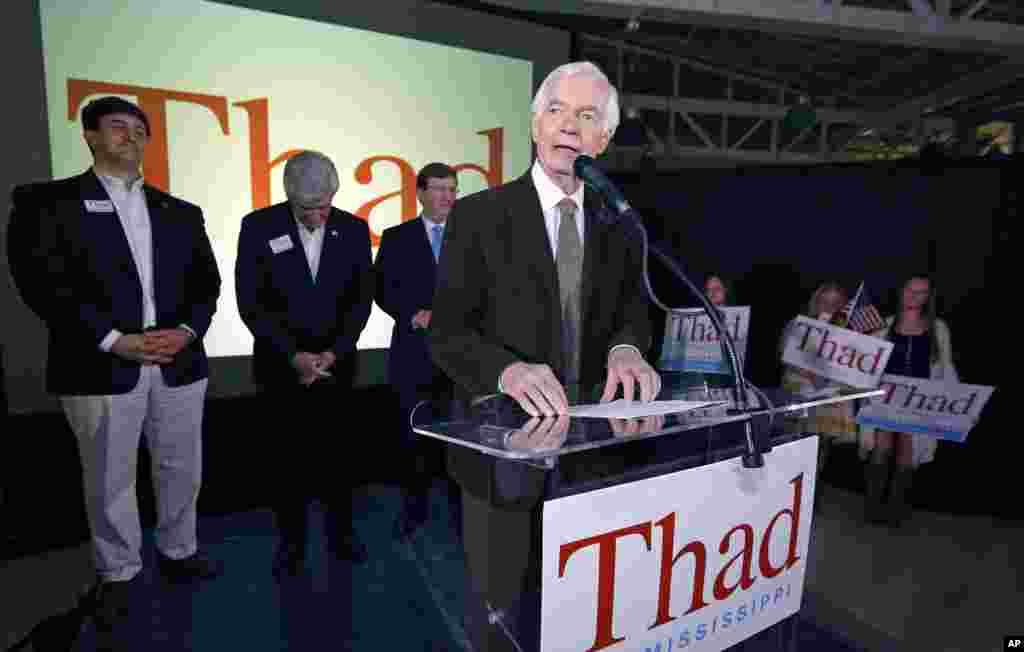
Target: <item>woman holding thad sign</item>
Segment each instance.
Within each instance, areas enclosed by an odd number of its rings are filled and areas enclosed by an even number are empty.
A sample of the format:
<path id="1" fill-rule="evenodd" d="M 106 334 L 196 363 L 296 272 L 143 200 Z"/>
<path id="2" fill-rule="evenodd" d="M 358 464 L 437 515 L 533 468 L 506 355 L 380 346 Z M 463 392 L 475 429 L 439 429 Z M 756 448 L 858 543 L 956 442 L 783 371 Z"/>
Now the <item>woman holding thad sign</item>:
<path id="1" fill-rule="evenodd" d="M 902 287 L 897 315 L 886 318 L 884 328 L 875 335 L 893 342 L 893 347 L 884 374 L 960 382 L 952 360 L 949 328 L 943 320 L 937 318 L 934 288 L 926 275 L 910 277 Z M 937 444 L 936 439 L 924 435 L 883 431 L 865 427 L 860 436 L 861 458 L 865 460 L 865 517 L 870 522 L 898 525 L 909 516 L 910 509 L 906 498 L 916 466 L 933 460 Z M 892 472 L 887 503 L 885 490 L 889 474 L 889 457 L 895 458 L 895 467 Z"/>
<path id="2" fill-rule="evenodd" d="M 817 407 L 810 410 L 810 418 L 806 420 L 787 420 L 787 430 L 800 430 L 822 435 L 819 443 L 818 472 L 822 472 L 834 439 L 852 440 L 858 435 L 851 401 Z M 843 311 L 848 301 L 848 295 L 845 289 L 836 282 L 827 282 L 820 285 L 811 296 L 803 316 L 844 326 Z M 844 386 L 814 373 L 791 365 L 784 365 L 782 387 L 791 393 L 806 396 L 819 396 L 842 390 Z M 818 490 L 815 505 L 819 504 L 818 497 L 822 492 Z M 784 334 L 782 346 L 786 345 Z M 788 327 L 783 333 L 790 332 Z"/>

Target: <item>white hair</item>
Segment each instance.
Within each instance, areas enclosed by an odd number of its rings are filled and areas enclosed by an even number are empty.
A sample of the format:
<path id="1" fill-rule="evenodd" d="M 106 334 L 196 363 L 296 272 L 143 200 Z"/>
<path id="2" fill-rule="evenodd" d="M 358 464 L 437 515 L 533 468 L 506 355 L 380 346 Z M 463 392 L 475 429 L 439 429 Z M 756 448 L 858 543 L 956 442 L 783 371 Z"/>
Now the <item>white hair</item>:
<path id="1" fill-rule="evenodd" d="M 600 112 L 608 138 L 611 139 L 620 122 L 620 112 L 617 89 L 611 83 L 598 66 L 589 61 L 566 63 L 556 68 L 544 79 L 532 101 L 531 109 L 534 118 L 546 109 L 550 101 L 550 95 L 555 86 L 564 78 L 578 75 L 592 78 L 603 82 L 607 85 L 608 91 L 605 107 Z"/>
<path id="2" fill-rule="evenodd" d="M 305 203 L 314 202 L 327 195 L 332 195 L 337 192 L 340 184 L 337 171 L 332 161 L 325 155 L 317 151 L 305 150 L 287 160 L 283 174 L 286 197 L 290 200 Z"/>

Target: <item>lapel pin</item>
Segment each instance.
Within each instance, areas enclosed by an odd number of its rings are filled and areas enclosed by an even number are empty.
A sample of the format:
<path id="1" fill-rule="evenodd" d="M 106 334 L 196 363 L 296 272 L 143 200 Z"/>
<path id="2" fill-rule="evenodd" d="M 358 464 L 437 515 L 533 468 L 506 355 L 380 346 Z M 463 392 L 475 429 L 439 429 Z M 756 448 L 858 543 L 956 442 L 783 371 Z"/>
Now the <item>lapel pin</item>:
<path id="1" fill-rule="evenodd" d="M 331 232 L 331 236 L 333 237 L 337 237 L 337 231 L 332 229 Z"/>

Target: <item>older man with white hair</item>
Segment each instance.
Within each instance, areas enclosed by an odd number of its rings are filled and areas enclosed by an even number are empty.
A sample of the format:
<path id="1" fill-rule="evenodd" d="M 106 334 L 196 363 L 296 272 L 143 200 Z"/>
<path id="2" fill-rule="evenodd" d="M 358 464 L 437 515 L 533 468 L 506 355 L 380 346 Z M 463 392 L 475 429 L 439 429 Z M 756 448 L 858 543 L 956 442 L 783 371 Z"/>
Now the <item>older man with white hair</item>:
<path id="1" fill-rule="evenodd" d="M 351 389 L 356 343 L 370 315 L 373 283 L 369 229 L 366 222 L 331 205 L 340 183 L 332 160 L 318 152 L 304 151 L 288 160 L 283 174 L 287 201 L 251 213 L 242 220 L 236 268 L 236 292 L 240 315 L 254 336 L 253 375 L 267 393 L 264 435 L 281 472 L 274 480 L 276 498 L 274 508 L 282 541 L 273 564 L 274 575 L 299 573 L 305 561 L 308 499 L 318 492 L 330 509 L 327 531 L 329 546 L 337 556 L 362 562 L 367 553 L 352 529 L 349 488 L 338 485 L 351 475 L 333 465 L 345 457 L 334 450 L 337 409 Z"/>
<path id="2" fill-rule="evenodd" d="M 572 169 L 580 154 L 595 157 L 603 152 L 618 126 L 619 112 L 616 91 L 596 65 L 586 62 L 561 65 L 544 80 L 533 102 L 532 132 L 537 158 L 531 169 L 514 181 L 458 200 L 449 214 L 428 340 L 434 360 L 455 383 L 463 400 L 504 392 L 533 417 L 561 415 L 542 431 L 556 437 L 567 434 L 569 397 L 584 403 L 599 396 L 606 402 L 621 388 L 625 397 L 652 400 L 660 389 L 660 377 L 641 355 L 650 346 L 651 330 L 642 278 L 641 246 L 624 226 L 604 219 L 600 197 L 585 188 Z M 448 449 L 448 469 L 462 488 L 464 540 L 468 573 L 465 625 L 476 650 L 510 649 L 482 606 L 488 604 L 506 612 L 502 619 L 516 627 L 527 607 L 519 600 L 524 587 L 537 584 L 530 561 L 533 510 L 552 475 L 523 464 L 495 460 L 456 445 Z"/>
<path id="3" fill-rule="evenodd" d="M 622 225 L 607 224 L 598 217 L 603 209 L 595 192 L 588 192 L 572 170 L 577 155 L 599 156 L 607 146 L 619 122 L 618 94 L 598 67 L 588 61 L 561 65 L 544 80 L 533 101 L 532 133 L 537 159 L 528 173 L 513 181 L 457 201 L 449 218 L 429 340 L 435 361 L 470 397 L 502 392 L 514 398 L 531 417 L 565 414 L 569 404 L 565 386 L 579 387 L 586 398 L 590 388 L 603 381 L 602 401 L 612 400 L 620 386 L 626 398 L 654 399 L 660 388 L 660 377 L 641 355 L 649 347 L 651 335 L 646 296 L 642 285 L 640 247 Z"/>

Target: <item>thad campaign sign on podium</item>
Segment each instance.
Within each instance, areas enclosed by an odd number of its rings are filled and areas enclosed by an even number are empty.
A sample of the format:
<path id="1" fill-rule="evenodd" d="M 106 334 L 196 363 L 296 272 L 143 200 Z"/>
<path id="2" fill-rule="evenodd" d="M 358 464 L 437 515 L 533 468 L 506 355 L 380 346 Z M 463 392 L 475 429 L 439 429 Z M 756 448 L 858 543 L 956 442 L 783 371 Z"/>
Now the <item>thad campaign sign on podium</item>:
<path id="1" fill-rule="evenodd" d="M 681 648 L 698 643 L 705 652 L 721 651 L 792 615 L 800 608 L 811 524 L 818 439 L 811 437 L 772 448 L 770 464 L 758 469 L 747 469 L 736 459 L 546 502 L 543 509 L 543 536 L 541 650 L 555 652 L 613 650 L 638 651 Z"/>

